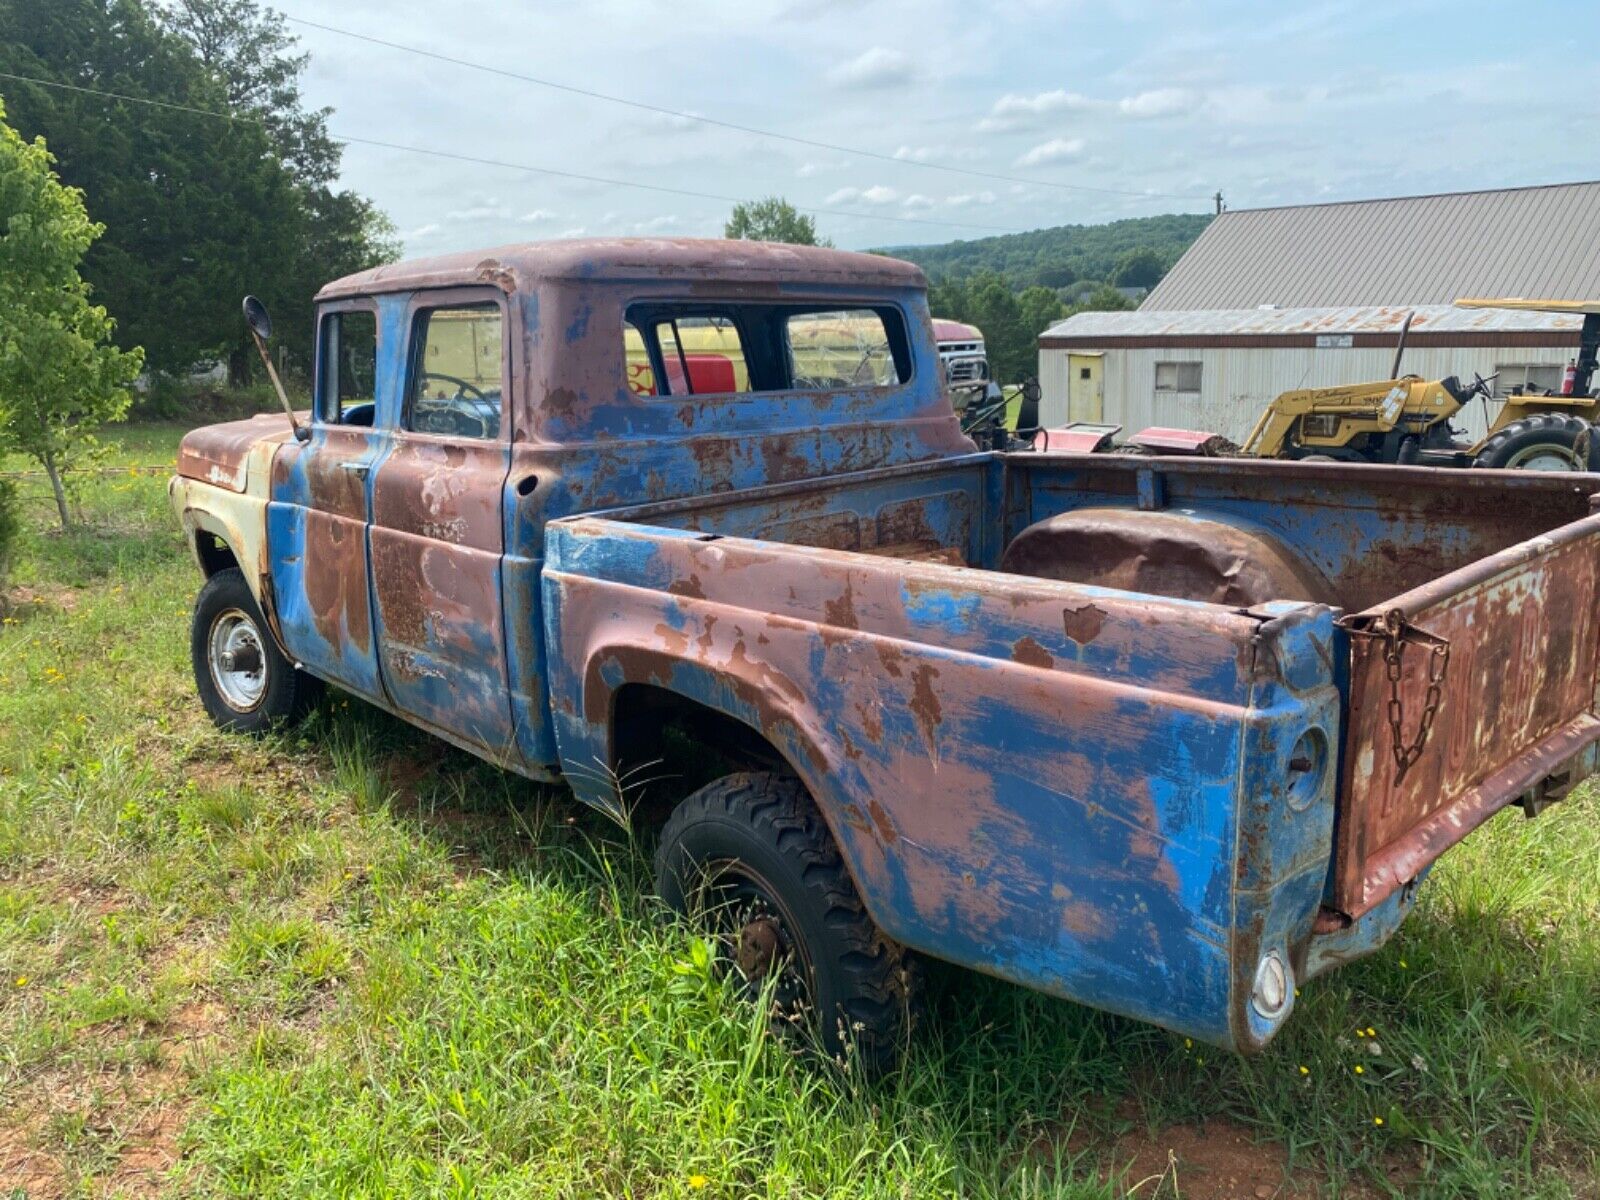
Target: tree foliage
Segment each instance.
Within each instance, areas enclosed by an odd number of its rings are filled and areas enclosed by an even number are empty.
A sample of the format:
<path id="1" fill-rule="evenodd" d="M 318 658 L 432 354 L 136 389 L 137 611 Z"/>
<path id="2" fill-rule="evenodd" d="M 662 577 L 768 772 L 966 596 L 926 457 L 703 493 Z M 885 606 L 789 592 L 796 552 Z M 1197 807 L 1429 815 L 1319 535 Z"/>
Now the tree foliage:
<path id="1" fill-rule="evenodd" d="M 89 220 L 81 192 L 63 185 L 52 170 L 53 158 L 40 138 L 29 144 L 5 120 L 0 106 L 0 448 L 21 451 L 41 464 L 51 480 L 63 528 L 72 523 L 62 474 L 94 446 L 94 430 L 123 416 L 131 399 L 127 389 L 142 368 L 141 351 L 122 352 L 110 343 L 114 324 L 104 308 L 92 304 L 78 268 L 103 227 Z"/>
<path id="2" fill-rule="evenodd" d="M 724 236 L 731 239 L 752 240 L 816 246 L 832 246 L 831 241 L 818 236 L 814 219 L 798 210 L 782 197 L 771 196 L 759 200 L 737 203 L 725 226 Z"/>
<path id="3" fill-rule="evenodd" d="M 1108 281 L 1114 286 L 1152 289 L 1158 283 L 1172 264 L 1155 248 L 1147 246 L 1125 252 L 1118 257 Z"/>
<path id="4" fill-rule="evenodd" d="M 1035 284 L 1059 290 L 1082 280 L 1121 283 L 1115 277 L 1131 256 L 1149 252 L 1160 267 L 1155 282 L 1182 254 L 1212 220 L 1210 215 L 1171 214 L 1153 217 L 1128 219 L 1101 225 L 1070 225 L 969 241 L 959 241 L 938 245 L 892 247 L 886 252 L 921 265 L 931 278 L 965 277 L 987 270 L 1005 278 L 1018 290 Z M 1140 278 L 1125 286 L 1154 286 Z"/>
<path id="5" fill-rule="evenodd" d="M 152 369 L 175 373 L 224 356 L 241 366 L 249 361 L 237 303 L 246 290 L 261 295 L 277 316 L 287 351 L 302 366 L 310 360 L 310 297 L 319 282 L 393 257 L 392 230 L 366 199 L 334 188 L 341 148 L 326 133 L 326 111 L 304 111 L 297 84 L 305 63 L 279 19 L 252 0 L 179 0 L 160 10 L 149 0 L 0 0 L 0 69 L 182 107 L 154 107 L 12 81 L 4 84 L 14 122 L 26 135 L 43 135 L 59 158 L 62 179 L 92 196 L 107 233 L 89 251 L 82 271 L 116 321 L 119 341 L 144 346 Z"/>

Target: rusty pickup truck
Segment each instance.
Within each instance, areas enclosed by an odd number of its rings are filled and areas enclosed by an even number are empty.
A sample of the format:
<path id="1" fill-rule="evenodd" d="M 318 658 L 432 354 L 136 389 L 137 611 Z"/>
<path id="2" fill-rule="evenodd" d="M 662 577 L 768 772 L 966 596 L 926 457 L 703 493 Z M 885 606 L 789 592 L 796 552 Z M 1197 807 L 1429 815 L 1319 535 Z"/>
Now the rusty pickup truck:
<path id="1" fill-rule="evenodd" d="M 320 292 L 313 411 L 198 429 L 184 439 L 171 497 L 206 581 L 195 608 L 191 647 L 199 695 L 223 727 L 254 732 L 304 712 L 325 680 L 457 745 L 637 824 L 654 811 L 630 786 L 670 739 L 708 747 L 660 820 L 656 872 L 663 899 L 707 923 L 735 976 L 771 997 L 782 1024 L 803 1013 L 827 1050 L 892 1062 L 915 1006 L 918 955 L 929 955 L 1247 1053 L 1265 1045 L 1289 1018 L 1302 982 L 1381 945 L 1403 920 L 1435 859 L 1504 807 L 1536 813 L 1595 769 L 1600 638 L 1600 477 L 1303 463 L 976 452 L 953 417 L 919 271 L 889 258 L 754 243 L 616 240 L 531 245 L 403 263 L 338 280 Z"/>

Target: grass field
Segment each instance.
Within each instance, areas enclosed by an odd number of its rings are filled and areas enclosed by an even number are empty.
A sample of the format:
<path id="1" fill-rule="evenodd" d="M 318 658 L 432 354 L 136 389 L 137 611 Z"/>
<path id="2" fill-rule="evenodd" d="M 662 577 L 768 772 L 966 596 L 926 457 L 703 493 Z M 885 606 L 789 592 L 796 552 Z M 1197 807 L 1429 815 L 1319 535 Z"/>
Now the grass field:
<path id="1" fill-rule="evenodd" d="M 334 692 L 304 727 L 260 743 L 214 732 L 195 701 L 188 668 L 187 611 L 198 581 L 166 508 L 164 475 L 101 475 L 85 489 L 86 529 L 55 535 L 43 479 L 24 479 L 29 528 L 15 572 L 17 609 L 0 634 L 0 1197 L 129 1194 L 733 1197 L 1112 1196 L 1600 1196 L 1600 804 L 1589 790 L 1533 822 L 1505 814 L 1447 858 L 1424 891 L 1417 915 L 1382 954 L 1306 985 L 1290 1029 L 1252 1061 L 958 971 L 934 971 L 930 1011 L 905 1072 L 876 1086 L 794 1060 L 764 1037 L 762 1016 L 715 976 L 695 936 L 662 920 L 647 891 L 647 850 L 571 801 L 492 770 Z M 176 427 L 121 430 L 123 464 L 170 462 Z"/>

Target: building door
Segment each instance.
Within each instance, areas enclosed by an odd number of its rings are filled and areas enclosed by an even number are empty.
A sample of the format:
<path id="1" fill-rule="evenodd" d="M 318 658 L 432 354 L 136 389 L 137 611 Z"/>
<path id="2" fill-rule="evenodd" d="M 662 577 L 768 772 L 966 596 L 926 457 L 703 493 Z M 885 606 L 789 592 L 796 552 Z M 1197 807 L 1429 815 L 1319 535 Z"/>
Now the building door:
<path id="1" fill-rule="evenodd" d="M 1103 355 L 1096 353 L 1070 353 L 1068 364 L 1068 421 L 1098 423 L 1103 421 Z"/>

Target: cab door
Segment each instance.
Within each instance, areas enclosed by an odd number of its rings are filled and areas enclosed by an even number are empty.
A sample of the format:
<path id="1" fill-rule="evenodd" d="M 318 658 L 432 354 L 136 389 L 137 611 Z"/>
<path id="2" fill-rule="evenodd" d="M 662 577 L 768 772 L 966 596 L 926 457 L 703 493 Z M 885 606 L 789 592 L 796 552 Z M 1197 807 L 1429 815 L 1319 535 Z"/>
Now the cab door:
<path id="1" fill-rule="evenodd" d="M 1068 421 L 1099 423 L 1103 421 L 1103 356 L 1096 353 L 1070 353 L 1068 364 Z"/>
<path id="2" fill-rule="evenodd" d="M 436 731 L 499 756 L 515 757 L 501 599 L 503 543 L 502 496 L 509 465 L 513 345 L 508 299 L 496 289 L 467 288 L 415 294 L 406 308 L 407 349 L 401 407 L 387 452 L 373 474 L 370 543 L 376 646 L 385 687 L 393 709 Z"/>
<path id="3" fill-rule="evenodd" d="M 319 312 L 314 394 L 308 441 L 289 443 L 276 455 L 268 515 L 268 538 L 274 606 L 285 647 L 307 670 L 378 701 L 383 697 L 371 624 L 366 533 L 369 516 L 369 478 L 386 440 L 374 417 L 392 371 L 388 358 L 398 349 L 381 337 L 376 304 L 368 299 L 324 305 Z"/>

